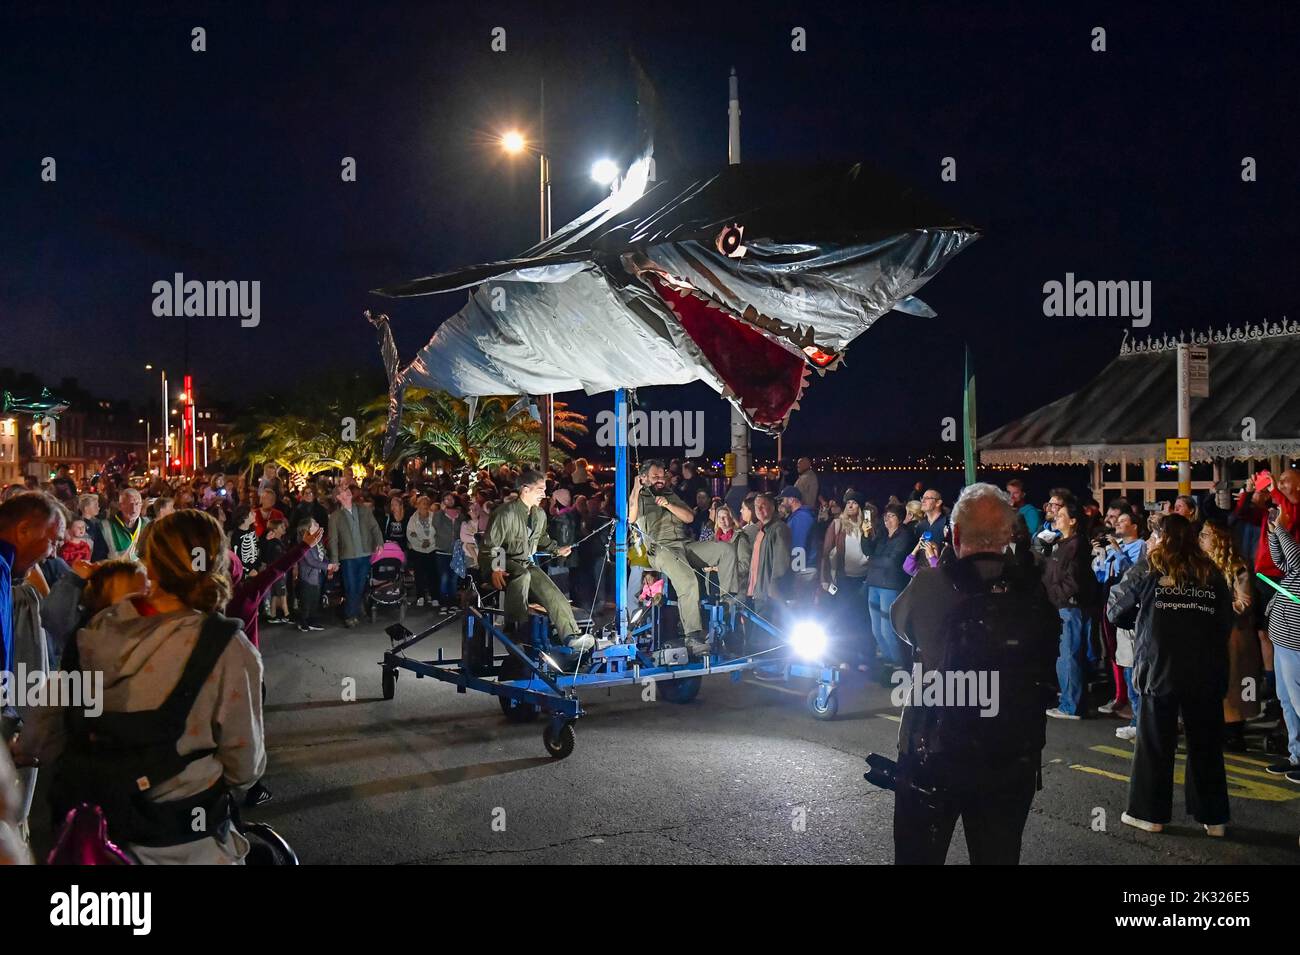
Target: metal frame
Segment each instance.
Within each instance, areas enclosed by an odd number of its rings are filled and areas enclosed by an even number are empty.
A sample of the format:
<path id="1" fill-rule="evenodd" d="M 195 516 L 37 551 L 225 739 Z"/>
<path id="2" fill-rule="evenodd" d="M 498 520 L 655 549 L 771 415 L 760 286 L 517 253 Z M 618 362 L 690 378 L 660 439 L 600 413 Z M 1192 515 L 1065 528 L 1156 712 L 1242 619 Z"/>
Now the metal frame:
<path id="1" fill-rule="evenodd" d="M 394 695 L 397 673 L 402 670 L 454 685 L 460 694 L 472 690 L 498 697 L 508 715 L 517 709 L 521 722 L 543 713 L 549 720 L 543 735 L 548 754 L 562 759 L 572 751 L 572 733 L 565 744 L 563 730 L 585 714 L 576 691 L 588 688 L 605 688 L 692 679 L 724 674 L 739 682 L 744 671 L 762 668 L 785 679 L 803 677 L 818 681 L 806 700 L 810 710 L 818 719 L 832 719 L 837 711 L 838 670 L 823 664 L 793 660 L 789 649 L 778 644 L 777 649 L 727 659 L 713 652 L 701 659 L 674 665 L 655 664 L 652 654 L 658 631 L 657 607 L 650 620 L 630 634 L 629 639 L 595 651 L 588 669 L 571 673 L 562 669 L 549 642 L 549 621 L 544 615 L 532 614 L 532 646 L 538 650 L 536 660 L 491 619 L 502 612 L 487 608 L 468 608 L 414 635 L 400 623 L 387 628 L 396 643 L 381 660 L 386 700 Z M 419 660 L 405 656 L 405 652 L 455 621 L 463 621 L 462 648 L 483 640 L 488 652 L 477 661 L 446 657 L 440 647 L 434 660 Z M 711 633 L 719 636 L 734 628 L 739 611 L 733 606 L 710 604 Z M 779 639 L 778 630 L 757 616 L 745 614 L 751 624 Z M 501 679 L 512 657 L 525 675 L 511 679 Z M 497 653 L 498 642 L 507 652 Z"/>
<path id="2" fill-rule="evenodd" d="M 761 669 L 788 680 L 792 676 L 817 680 L 806 702 L 816 719 L 832 719 L 837 711 L 838 670 L 822 663 L 797 661 L 772 623 L 731 603 L 708 602 L 710 638 L 719 639 L 736 629 L 741 617 L 779 642 L 771 650 L 728 659 L 714 652 L 687 664 L 657 665 L 652 654 L 659 648 L 659 607 L 653 608 L 650 619 L 632 631 L 628 610 L 628 459 L 627 434 L 628 402 L 626 389 L 615 391 L 616 418 L 615 465 L 616 524 L 613 545 L 617 621 L 615 642 L 594 652 L 586 671 L 566 672 L 555 658 L 560 652 L 550 646 L 548 618 L 533 614 L 531 640 L 539 659 L 535 659 L 491 619 L 503 611 L 473 606 L 416 634 L 400 623 L 387 628 L 395 643 L 381 661 L 384 699 L 393 698 L 398 673 L 403 670 L 455 685 L 459 694 L 472 690 L 497 697 L 506 715 L 522 721 L 543 713 L 549 718 L 543 736 L 547 752 L 559 760 L 570 754 L 575 744 L 571 724 L 584 715 L 577 690 L 696 679 L 725 673 L 738 682 L 745 670 Z M 434 660 L 417 660 L 405 656 L 405 652 L 458 619 L 464 621 L 461 658 L 448 659 L 440 647 Z M 501 680 L 511 658 L 526 676 Z M 485 651 L 470 661 L 468 650 L 477 643 Z M 506 653 L 497 653 L 498 641 Z"/>

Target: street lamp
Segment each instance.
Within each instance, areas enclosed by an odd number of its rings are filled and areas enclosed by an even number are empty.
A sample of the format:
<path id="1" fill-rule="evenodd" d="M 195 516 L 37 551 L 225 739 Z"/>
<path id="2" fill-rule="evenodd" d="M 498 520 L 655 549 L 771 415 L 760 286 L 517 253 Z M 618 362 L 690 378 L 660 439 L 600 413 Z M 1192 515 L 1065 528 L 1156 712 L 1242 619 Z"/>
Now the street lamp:
<path id="1" fill-rule="evenodd" d="M 544 243 L 550 236 L 551 230 L 549 157 L 540 144 L 532 146 L 519 130 L 510 130 L 502 134 L 500 141 L 503 150 L 510 155 L 517 155 L 527 151 L 535 151 L 539 158 L 539 222 L 540 240 Z M 549 455 L 553 417 L 551 409 L 553 395 L 541 396 L 545 421 L 540 430 L 540 468 L 545 475 L 549 463 Z M 542 113 L 544 124 L 544 99 Z"/>
<path id="2" fill-rule="evenodd" d="M 152 452 L 151 431 L 151 423 L 148 419 L 140 418 L 137 423 L 142 423 L 146 425 L 146 472 L 149 473 L 151 469 Z"/>
<path id="3" fill-rule="evenodd" d="M 613 188 L 618 178 L 620 170 L 618 166 L 612 159 L 602 158 L 593 163 L 591 170 L 591 176 L 594 181 L 603 186 Z"/>
<path id="4" fill-rule="evenodd" d="M 159 477 L 164 477 L 169 459 L 170 443 L 169 418 L 169 404 L 167 380 L 165 370 L 160 369 L 159 373 L 161 377 L 161 394 L 162 398 L 161 415 L 163 443 L 162 463 L 159 470 Z M 153 371 L 155 367 L 151 364 L 145 364 L 146 371 Z"/>
<path id="5" fill-rule="evenodd" d="M 543 242 L 550 237 L 550 186 L 549 157 L 540 144 L 531 143 L 518 129 L 505 131 L 500 137 L 499 142 L 503 150 L 510 155 L 519 155 L 525 152 L 533 152 L 538 155 L 540 176 L 539 185 L 539 202 L 540 238 Z"/>
<path id="6" fill-rule="evenodd" d="M 521 152 L 525 149 L 527 144 L 523 135 L 518 130 L 512 130 L 503 134 L 501 138 L 501 145 L 509 154 L 517 154 Z"/>

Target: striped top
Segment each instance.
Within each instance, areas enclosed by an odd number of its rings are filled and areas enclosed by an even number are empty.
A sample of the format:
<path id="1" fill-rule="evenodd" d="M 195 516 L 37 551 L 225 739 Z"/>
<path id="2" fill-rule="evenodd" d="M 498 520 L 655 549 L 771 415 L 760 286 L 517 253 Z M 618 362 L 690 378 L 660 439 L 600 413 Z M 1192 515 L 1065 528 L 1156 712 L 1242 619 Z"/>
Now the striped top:
<path id="1" fill-rule="evenodd" d="M 1273 600 L 1268 619 L 1269 637 L 1275 645 L 1300 652 L 1300 605 L 1279 593 Z M 1284 576 L 1279 585 L 1300 596 L 1300 546 L 1290 534 L 1284 531 L 1280 533 L 1276 528 L 1269 528 L 1268 535 L 1270 556 Z"/>

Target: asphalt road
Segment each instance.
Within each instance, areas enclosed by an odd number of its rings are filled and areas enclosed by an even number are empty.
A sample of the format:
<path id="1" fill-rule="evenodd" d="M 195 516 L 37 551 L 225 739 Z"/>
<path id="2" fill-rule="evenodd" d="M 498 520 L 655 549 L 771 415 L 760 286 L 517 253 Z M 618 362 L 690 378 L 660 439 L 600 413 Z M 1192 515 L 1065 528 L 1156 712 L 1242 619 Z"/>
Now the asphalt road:
<path id="1" fill-rule="evenodd" d="M 392 701 L 381 699 L 379 659 L 389 644 L 380 624 L 306 635 L 289 626 L 262 628 L 267 675 L 268 782 L 276 798 L 249 814 L 278 828 L 307 863 L 891 863 L 893 796 L 863 782 L 865 753 L 893 753 L 899 722 L 886 690 L 848 677 L 835 722 L 815 722 L 804 708 L 807 680 L 777 685 L 712 676 L 692 703 L 646 702 L 640 686 L 585 693 L 574 754 L 555 762 L 542 750 L 542 723 L 509 725 L 494 698 L 404 673 Z M 1210 839 L 1183 813 L 1181 775 L 1176 789 L 1174 825 L 1159 836 L 1121 825 L 1132 745 L 1114 738 L 1115 719 L 1050 724 L 1043 785 L 1026 828 L 1024 863 L 1077 864 L 1300 863 L 1300 787 L 1263 774 L 1264 753 L 1229 757 L 1233 821 L 1227 840 Z M 964 864 L 967 855 L 960 824 L 947 861 Z M 453 657 L 460 648 L 455 631 L 441 641 Z M 429 617 L 413 609 L 407 623 Z"/>

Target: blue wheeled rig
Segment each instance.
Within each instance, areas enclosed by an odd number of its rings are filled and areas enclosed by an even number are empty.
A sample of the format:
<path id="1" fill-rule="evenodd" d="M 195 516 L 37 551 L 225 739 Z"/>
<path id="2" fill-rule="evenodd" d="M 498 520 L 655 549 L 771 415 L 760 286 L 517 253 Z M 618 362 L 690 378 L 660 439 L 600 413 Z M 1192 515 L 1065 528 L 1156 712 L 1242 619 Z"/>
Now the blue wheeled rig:
<path id="1" fill-rule="evenodd" d="M 547 752 L 558 760 L 570 755 L 575 745 L 574 722 L 584 714 L 577 691 L 587 688 L 653 684 L 666 701 L 684 703 L 695 698 L 705 676 L 725 674 L 737 682 L 745 671 L 760 669 L 770 678 L 804 677 L 818 681 L 806 700 L 813 717 L 828 721 L 838 712 L 838 671 L 819 659 L 825 652 L 825 635 L 808 622 L 786 634 L 749 609 L 730 600 L 707 600 L 709 653 L 691 661 L 684 648 L 663 647 L 659 630 L 660 605 L 649 606 L 633 617 L 628 614 L 628 448 L 620 438 L 615 445 L 617 514 L 613 542 L 617 622 L 599 633 L 595 650 L 579 659 L 566 647 L 551 642 L 549 620 L 544 614 L 532 613 L 525 633 L 506 633 L 502 611 L 481 606 L 467 608 L 416 634 L 399 623 L 386 628 L 393 644 L 381 660 L 383 697 L 391 700 L 401 670 L 456 685 L 458 692 L 477 691 L 496 696 L 507 719 L 522 723 L 546 716 L 543 738 Z M 433 660 L 413 659 L 406 651 L 457 621 L 462 623 L 460 658 L 445 658 L 441 649 Z M 752 643 L 763 643 L 766 649 L 729 656 L 724 647 L 744 630 Z M 625 414 L 626 392 L 615 393 L 620 412 Z M 579 624 L 590 631 L 590 619 Z"/>

